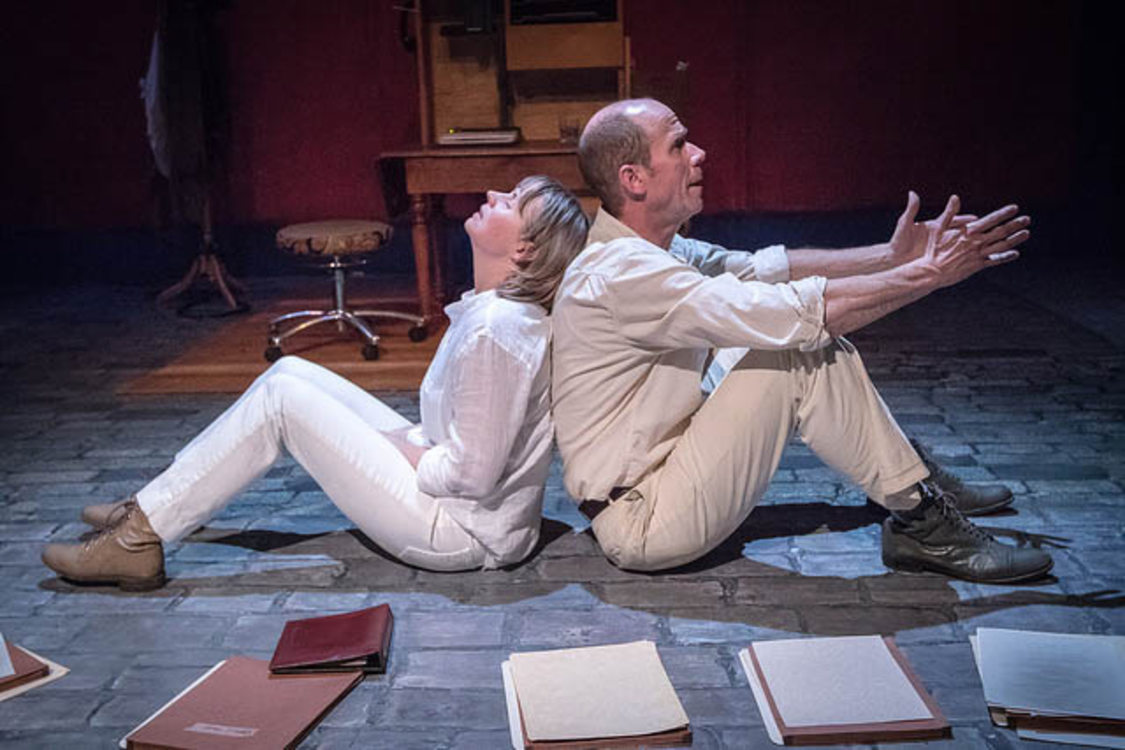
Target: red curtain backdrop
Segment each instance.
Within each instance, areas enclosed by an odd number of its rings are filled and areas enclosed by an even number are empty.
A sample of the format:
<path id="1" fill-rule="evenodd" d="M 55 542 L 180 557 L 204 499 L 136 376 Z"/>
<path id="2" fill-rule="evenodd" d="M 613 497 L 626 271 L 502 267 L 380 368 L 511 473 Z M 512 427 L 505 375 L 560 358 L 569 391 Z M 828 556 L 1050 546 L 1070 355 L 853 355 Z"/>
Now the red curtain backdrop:
<path id="1" fill-rule="evenodd" d="M 670 75 L 679 61 L 688 63 L 688 102 L 682 114 L 694 140 L 707 150 L 707 210 L 836 210 L 899 205 L 911 186 L 935 205 L 956 190 L 972 205 L 1062 200 L 1072 188 L 1076 133 L 1076 45 L 1079 5 L 1066 3 L 869 0 L 853 3 L 782 0 L 626 0 L 626 18 L 638 74 Z M 326 0 L 322 2 L 233 0 L 219 16 L 229 75 L 231 131 L 227 193 L 220 220 L 235 222 L 286 222 L 336 215 L 381 215 L 384 209 L 374 165 L 380 150 L 409 146 L 418 136 L 414 59 L 399 43 L 398 13 L 392 0 Z M 5 50 L 4 169 L 0 224 L 84 229 L 144 225 L 151 220 L 150 165 L 137 82 L 145 71 L 155 18 L 151 3 L 140 0 L 95 3 L 54 1 L 28 4 L 10 14 L 0 35 Z"/>

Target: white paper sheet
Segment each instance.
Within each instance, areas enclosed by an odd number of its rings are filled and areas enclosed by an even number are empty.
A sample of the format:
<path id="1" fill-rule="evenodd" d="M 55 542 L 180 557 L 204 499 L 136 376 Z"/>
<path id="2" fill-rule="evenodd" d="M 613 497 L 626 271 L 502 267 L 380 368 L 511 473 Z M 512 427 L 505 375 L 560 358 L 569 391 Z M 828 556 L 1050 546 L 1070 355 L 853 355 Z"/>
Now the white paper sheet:
<path id="1" fill-rule="evenodd" d="M 766 695 L 752 663 L 748 649 L 740 649 L 739 654 L 739 659 L 748 680 L 768 736 L 772 742 L 778 745 L 785 745 L 767 700 Z"/>
<path id="2" fill-rule="evenodd" d="M 1042 741 L 1091 746 L 1125 749 L 1125 737 L 1101 734 L 1069 733 L 1023 729 L 1017 729 L 1017 735 L 1022 739 L 1028 739 Z"/>
<path id="3" fill-rule="evenodd" d="M 513 653 L 510 658 L 511 672 L 528 737 L 532 740 L 558 740 L 629 736 L 667 731 L 686 726 L 688 719 L 665 671 L 653 641 L 640 641 L 625 644 L 533 652 Z"/>
<path id="4" fill-rule="evenodd" d="M 522 722 L 520 718 L 517 698 L 511 672 L 510 661 L 503 661 L 501 666 L 510 734 L 513 750 L 525 750 L 523 738 Z"/>
<path id="5" fill-rule="evenodd" d="M 791 727 L 861 724 L 934 718 L 932 714 L 879 635 L 798 639 L 753 642 L 752 647 L 783 723 Z"/>
<path id="6" fill-rule="evenodd" d="M 0 679 L 15 674 L 15 670 L 11 660 L 3 634 L 0 632 Z"/>
<path id="7" fill-rule="evenodd" d="M 1125 636 L 1110 636 L 1048 633 L 988 628 L 978 628 L 977 633 L 978 666 L 987 702 L 993 705 L 1039 713 L 1100 717 L 1125 720 Z"/>

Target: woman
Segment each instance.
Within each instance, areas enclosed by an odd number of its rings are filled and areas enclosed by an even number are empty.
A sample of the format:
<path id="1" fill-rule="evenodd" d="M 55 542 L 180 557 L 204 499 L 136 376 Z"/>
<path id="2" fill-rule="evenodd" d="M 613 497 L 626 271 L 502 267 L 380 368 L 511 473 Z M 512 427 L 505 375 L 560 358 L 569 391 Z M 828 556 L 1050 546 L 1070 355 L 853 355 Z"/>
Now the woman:
<path id="1" fill-rule="evenodd" d="M 43 562 L 61 576 L 74 581 L 110 583 L 132 591 L 160 587 L 165 581 L 162 543 L 178 539 L 207 520 L 271 466 L 285 447 L 347 516 L 381 547 L 409 564 L 443 572 L 518 563 L 537 543 L 543 486 L 549 469 L 552 428 L 549 412 L 549 310 L 566 265 L 583 248 L 588 222 L 574 196 L 547 177 L 528 177 L 510 193 L 489 192 L 479 211 L 464 223 L 473 249 L 474 289 L 445 309 L 451 323 L 424 378 L 420 394 L 422 424 L 414 425 L 362 389 L 319 366 L 291 356 L 280 359 L 225 412 L 177 454 L 171 466 L 129 500 L 84 509 L 83 519 L 103 530 L 87 543 L 47 545 Z"/>

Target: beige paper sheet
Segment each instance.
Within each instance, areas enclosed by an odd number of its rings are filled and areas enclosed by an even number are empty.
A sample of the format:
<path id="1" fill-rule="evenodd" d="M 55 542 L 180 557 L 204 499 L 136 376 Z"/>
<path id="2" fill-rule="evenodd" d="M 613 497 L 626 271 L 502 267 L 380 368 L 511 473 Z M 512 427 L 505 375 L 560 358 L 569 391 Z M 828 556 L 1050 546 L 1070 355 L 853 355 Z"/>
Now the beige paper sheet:
<path id="1" fill-rule="evenodd" d="M 511 672 L 529 738 L 533 740 L 566 740 L 637 735 L 666 731 L 688 725 L 688 718 L 668 678 L 653 642 L 639 641 L 625 644 L 512 654 L 510 658 Z"/>
<path id="2" fill-rule="evenodd" d="M 880 637 L 874 635 L 753 642 L 753 649 L 782 721 L 789 727 L 860 724 L 927 719 L 934 717 Z"/>
<path id="3" fill-rule="evenodd" d="M 59 679 L 69 673 L 69 668 L 65 667 L 29 650 L 24 648 L 27 653 L 48 665 L 49 670 L 47 675 L 23 684 L 0 694 L 0 702 L 4 701 L 31 690 Z"/>

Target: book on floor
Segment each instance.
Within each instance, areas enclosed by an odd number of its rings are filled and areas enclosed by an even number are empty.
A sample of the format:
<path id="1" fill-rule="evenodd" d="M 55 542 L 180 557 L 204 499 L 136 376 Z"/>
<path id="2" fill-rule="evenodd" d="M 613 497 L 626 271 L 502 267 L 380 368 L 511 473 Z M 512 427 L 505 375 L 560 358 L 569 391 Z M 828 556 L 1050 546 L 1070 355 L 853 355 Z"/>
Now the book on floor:
<path id="1" fill-rule="evenodd" d="M 360 671 L 335 674 L 271 675 L 267 661 L 234 655 L 216 665 L 152 715 L 123 739 L 120 746 L 129 750 L 186 750 L 198 748 L 259 750 L 295 747 L 351 689 L 364 678 Z"/>
<path id="2" fill-rule="evenodd" d="M 393 626 L 393 616 L 388 604 L 341 614 L 293 620 L 286 623 L 270 663 L 271 672 L 280 673 L 336 672 L 358 670 L 368 673 L 382 673 L 386 670 L 389 645 Z"/>
<path id="3" fill-rule="evenodd" d="M 533 652 L 514 653 L 501 665 L 513 748 L 575 750 L 582 748 L 683 746 L 692 744 L 689 720 L 671 684 L 653 641 L 638 641 L 633 643 Z"/>
<path id="4" fill-rule="evenodd" d="M 36 687 L 53 681 L 65 675 L 69 670 L 28 650 L 10 643 L 0 633 L 0 701 L 14 697 Z"/>
<path id="5" fill-rule="evenodd" d="M 950 733 L 949 724 L 891 637 L 873 635 L 757 641 L 738 653 L 771 741 L 783 745 L 805 745 L 886 742 L 947 737 Z"/>
<path id="6" fill-rule="evenodd" d="M 1125 636 L 1051 633 L 992 628 L 979 628 L 970 639 L 989 712 L 995 724 L 1015 729 L 1021 738 L 1125 748 Z"/>

